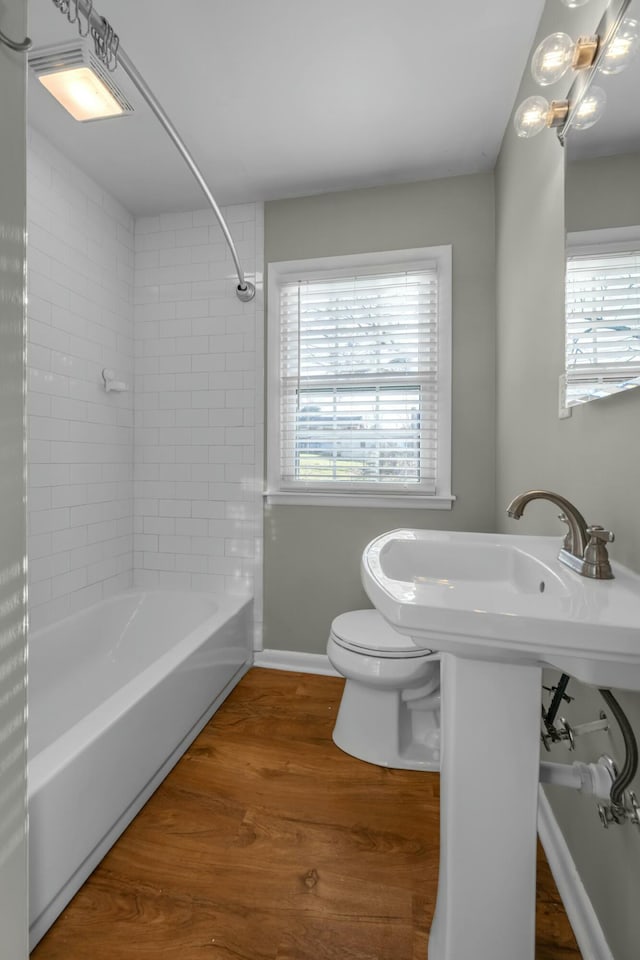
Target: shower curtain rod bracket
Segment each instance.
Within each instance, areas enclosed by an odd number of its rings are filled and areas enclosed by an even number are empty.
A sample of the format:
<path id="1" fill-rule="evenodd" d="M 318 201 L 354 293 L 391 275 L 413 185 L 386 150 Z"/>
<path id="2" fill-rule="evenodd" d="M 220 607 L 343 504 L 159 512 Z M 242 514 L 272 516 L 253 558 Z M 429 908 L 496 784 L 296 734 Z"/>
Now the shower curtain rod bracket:
<path id="1" fill-rule="evenodd" d="M 249 281 L 245 280 L 244 285 L 238 284 L 236 288 L 236 294 L 239 300 L 243 302 L 249 302 L 254 299 L 256 291 L 255 285 Z"/>
<path id="2" fill-rule="evenodd" d="M 32 48 L 32 40 L 27 36 L 24 41 L 18 42 L 14 41 L 1 31 L 0 32 L 0 41 L 10 49 L 17 52 L 25 52 Z"/>

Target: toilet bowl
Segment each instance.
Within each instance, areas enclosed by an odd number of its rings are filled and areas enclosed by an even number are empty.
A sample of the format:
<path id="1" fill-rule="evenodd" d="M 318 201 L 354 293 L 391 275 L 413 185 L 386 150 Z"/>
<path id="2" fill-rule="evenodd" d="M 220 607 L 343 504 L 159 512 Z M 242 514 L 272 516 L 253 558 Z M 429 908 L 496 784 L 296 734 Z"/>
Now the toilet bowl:
<path id="1" fill-rule="evenodd" d="M 327 648 L 328 659 L 346 681 L 333 734 L 334 743 L 346 753 L 365 761 L 387 767 L 402 769 L 438 770 L 440 755 L 440 658 L 431 651 L 417 648 L 408 637 L 401 635 L 388 624 L 376 610 L 360 610 L 342 614 L 333 620 Z"/>

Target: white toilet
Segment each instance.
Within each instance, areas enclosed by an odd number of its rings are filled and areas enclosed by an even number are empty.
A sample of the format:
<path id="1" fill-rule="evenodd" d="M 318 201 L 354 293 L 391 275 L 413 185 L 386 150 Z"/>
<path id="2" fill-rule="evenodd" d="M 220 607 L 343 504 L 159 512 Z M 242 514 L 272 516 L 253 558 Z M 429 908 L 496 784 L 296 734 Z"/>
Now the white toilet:
<path id="1" fill-rule="evenodd" d="M 440 757 L 440 664 L 438 655 L 416 647 L 409 638 L 400 634 L 389 625 L 376 610 L 359 610 L 340 615 L 333 620 L 327 648 L 328 657 L 335 669 L 347 678 L 332 738 L 340 749 L 357 758 L 385 767 L 421 770 L 438 770 Z"/>

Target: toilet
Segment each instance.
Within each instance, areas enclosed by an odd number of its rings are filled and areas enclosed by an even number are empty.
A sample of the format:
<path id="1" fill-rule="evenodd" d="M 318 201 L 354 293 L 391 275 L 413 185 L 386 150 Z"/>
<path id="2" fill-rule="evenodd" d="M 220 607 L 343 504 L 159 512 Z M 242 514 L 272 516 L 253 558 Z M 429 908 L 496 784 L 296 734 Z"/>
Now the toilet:
<path id="1" fill-rule="evenodd" d="M 409 638 L 395 631 L 376 610 L 358 610 L 339 615 L 332 622 L 327 651 L 330 662 L 346 681 L 333 735 L 334 742 L 343 751 L 362 760 L 390 768 L 438 771 L 440 756 L 440 663 L 438 654 L 416 647 Z"/>

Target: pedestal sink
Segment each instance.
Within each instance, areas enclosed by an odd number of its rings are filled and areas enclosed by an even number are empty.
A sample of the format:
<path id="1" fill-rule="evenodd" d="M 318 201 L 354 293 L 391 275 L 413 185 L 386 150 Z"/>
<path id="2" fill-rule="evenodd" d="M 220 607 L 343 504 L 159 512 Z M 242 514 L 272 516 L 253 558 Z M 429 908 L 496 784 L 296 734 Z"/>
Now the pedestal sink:
<path id="1" fill-rule="evenodd" d="M 614 564 L 615 580 L 590 581 L 559 563 L 556 557 L 560 543 L 557 538 L 398 529 L 374 539 L 362 554 L 362 582 L 373 604 L 391 624 L 418 646 L 442 652 L 441 852 L 437 904 L 429 942 L 428 960 L 533 960 L 535 944 L 535 874 L 541 669 L 550 665 L 593 685 L 640 690 L 640 576 Z"/>

